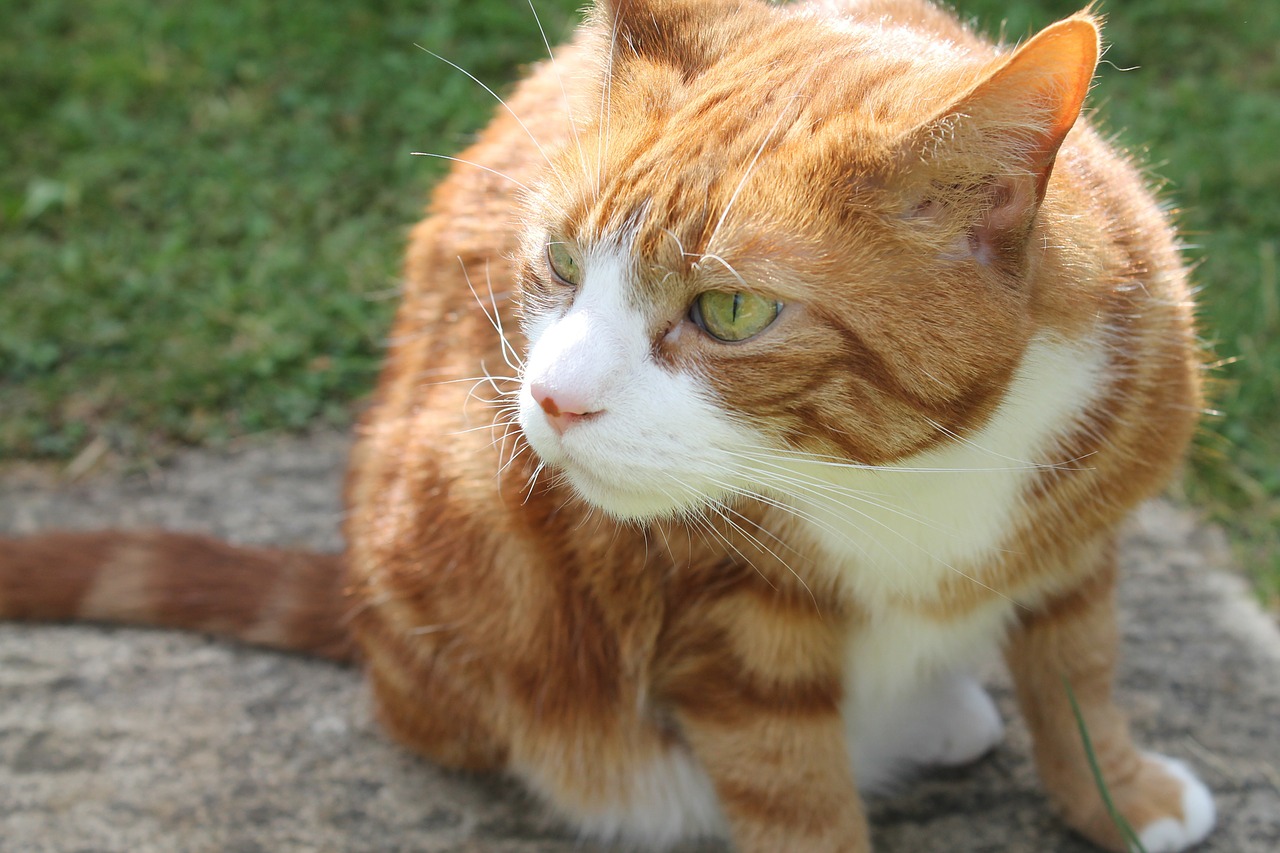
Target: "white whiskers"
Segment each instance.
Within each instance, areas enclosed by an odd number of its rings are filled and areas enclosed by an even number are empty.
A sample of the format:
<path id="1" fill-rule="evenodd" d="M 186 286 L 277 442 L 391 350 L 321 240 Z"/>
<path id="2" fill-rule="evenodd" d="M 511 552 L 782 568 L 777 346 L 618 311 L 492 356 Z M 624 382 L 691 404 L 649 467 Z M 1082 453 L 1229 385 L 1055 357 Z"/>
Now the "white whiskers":
<path id="1" fill-rule="evenodd" d="M 590 173 L 587 166 L 585 156 L 577 126 L 573 113 L 572 105 L 559 70 L 554 53 L 551 47 L 541 20 L 532 0 L 528 0 L 529 7 L 533 15 L 562 95 L 566 116 L 574 141 L 577 151 L 584 178 L 590 178 Z"/>
<path id="2" fill-rule="evenodd" d="M 521 189 L 528 193 L 532 192 L 528 186 L 510 175 L 474 161 L 454 156 L 437 154 L 428 152 L 411 152 L 411 156 L 420 156 L 444 160 L 471 166 L 495 175 L 509 181 Z"/>
<path id="3" fill-rule="evenodd" d="M 496 100 L 514 119 L 525 132 L 549 167 L 553 167 L 553 163 L 541 144 L 521 117 L 512 109 L 508 103 L 491 88 L 477 77 L 461 66 L 421 45 L 414 44 L 421 50 L 463 74 L 482 88 Z"/>

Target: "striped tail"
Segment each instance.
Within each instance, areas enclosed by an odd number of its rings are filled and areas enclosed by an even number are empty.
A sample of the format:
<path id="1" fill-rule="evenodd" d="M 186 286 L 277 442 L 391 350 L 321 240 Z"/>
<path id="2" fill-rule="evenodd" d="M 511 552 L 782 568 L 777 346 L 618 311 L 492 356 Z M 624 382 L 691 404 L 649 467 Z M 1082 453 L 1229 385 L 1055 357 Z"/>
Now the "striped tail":
<path id="1" fill-rule="evenodd" d="M 344 661 L 353 659 L 354 647 L 345 626 L 351 604 L 343 596 L 342 556 L 269 549 L 235 547 L 205 536 L 163 532 L 106 532 L 83 533 L 59 532 L 23 538 L 0 538 L 0 619 L 104 622 L 183 629 L 232 637 L 245 642 Z"/>

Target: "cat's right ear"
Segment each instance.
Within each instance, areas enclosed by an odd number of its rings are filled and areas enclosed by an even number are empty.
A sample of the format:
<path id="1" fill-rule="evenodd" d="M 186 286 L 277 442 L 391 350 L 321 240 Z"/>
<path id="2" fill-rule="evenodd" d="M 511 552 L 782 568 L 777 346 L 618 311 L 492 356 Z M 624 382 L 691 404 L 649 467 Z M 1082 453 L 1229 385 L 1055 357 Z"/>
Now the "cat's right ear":
<path id="1" fill-rule="evenodd" d="M 971 238 L 978 257 L 986 259 L 1022 242 L 1043 199 L 1060 145 L 1077 120 L 1091 83 L 1099 54 L 1099 31 L 1095 19 L 1086 12 L 1049 26 L 994 65 L 964 96 L 909 134 L 903 152 L 937 176 L 938 183 L 973 196 L 968 199 L 949 198 L 945 203 L 974 208 Z"/>

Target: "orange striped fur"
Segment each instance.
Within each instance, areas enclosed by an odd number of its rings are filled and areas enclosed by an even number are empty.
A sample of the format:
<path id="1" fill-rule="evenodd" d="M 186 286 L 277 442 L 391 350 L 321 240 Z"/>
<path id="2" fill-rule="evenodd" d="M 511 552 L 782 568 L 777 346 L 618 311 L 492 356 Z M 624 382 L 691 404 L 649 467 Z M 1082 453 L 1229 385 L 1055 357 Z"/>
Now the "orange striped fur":
<path id="1" fill-rule="evenodd" d="M 1004 647 L 1050 800 L 1071 826 L 1108 850 L 1125 850 L 1089 774 L 1064 683 L 1075 691 L 1115 801 L 1153 850 L 1181 850 L 1202 838 L 1214 820 L 1207 793 L 1182 765 L 1137 751 L 1109 693 L 1116 652 L 1113 533 L 1132 506 L 1161 488 L 1175 470 L 1200 410 L 1199 363 L 1186 278 L 1168 223 L 1132 166 L 1079 118 L 1098 56 L 1097 19 L 1083 11 L 1015 48 L 993 46 L 924 0 L 831 0 L 778 7 L 753 0 L 602 0 L 572 42 L 531 72 L 441 187 L 410 241 L 392 347 L 350 467 L 345 580 L 323 559 L 231 549 L 193 537 L 100 534 L 5 542 L 0 558 L 0 613 L 10 617 L 120 619 L 229 633 L 242 639 L 343 657 L 349 620 L 387 728 L 412 749 L 450 766 L 511 771 L 588 833 L 660 846 L 691 835 L 727 833 L 741 851 L 870 851 L 858 790 L 907 761 L 966 762 L 1000 737 L 989 699 L 957 674 L 985 647 Z M 777 317 L 733 344 L 714 338 L 700 300 L 708 291 L 758 300 Z M 926 722 L 897 738 L 904 755 L 879 755 L 868 731 L 897 709 Z"/>
<path id="2" fill-rule="evenodd" d="M 337 660 L 352 660 L 354 648 L 343 617 L 347 610 L 340 557 L 270 549 L 235 547 L 205 536 L 154 531 L 144 532 L 52 533 L 20 539 L 0 538 L 0 617 L 51 621 L 80 620 L 151 625 L 228 635 L 253 644 L 301 652 Z"/>

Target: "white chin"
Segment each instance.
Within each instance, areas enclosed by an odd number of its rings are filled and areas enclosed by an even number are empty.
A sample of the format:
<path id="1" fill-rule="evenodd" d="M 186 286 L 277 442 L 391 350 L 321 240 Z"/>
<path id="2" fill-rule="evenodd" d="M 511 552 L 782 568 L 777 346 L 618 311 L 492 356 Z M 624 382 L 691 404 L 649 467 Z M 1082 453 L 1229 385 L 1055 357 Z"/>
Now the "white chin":
<path id="1" fill-rule="evenodd" d="M 678 515 L 704 503 L 705 499 L 700 496 L 688 494 L 682 489 L 676 494 L 661 493 L 639 489 L 621 488 L 618 484 L 565 467 L 562 472 L 579 496 L 589 504 L 619 520 L 640 522 Z"/>

